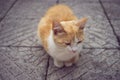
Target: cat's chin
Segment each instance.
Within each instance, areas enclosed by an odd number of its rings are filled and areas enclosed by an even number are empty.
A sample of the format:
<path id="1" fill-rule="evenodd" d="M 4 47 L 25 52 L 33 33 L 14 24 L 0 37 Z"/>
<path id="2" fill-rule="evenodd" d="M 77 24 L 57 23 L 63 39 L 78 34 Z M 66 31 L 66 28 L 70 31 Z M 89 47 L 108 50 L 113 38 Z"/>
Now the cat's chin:
<path id="1" fill-rule="evenodd" d="M 73 54 L 77 53 L 77 51 L 69 51 L 69 53 Z"/>
<path id="2" fill-rule="evenodd" d="M 76 52 L 71 52 L 71 54 L 76 54 Z"/>

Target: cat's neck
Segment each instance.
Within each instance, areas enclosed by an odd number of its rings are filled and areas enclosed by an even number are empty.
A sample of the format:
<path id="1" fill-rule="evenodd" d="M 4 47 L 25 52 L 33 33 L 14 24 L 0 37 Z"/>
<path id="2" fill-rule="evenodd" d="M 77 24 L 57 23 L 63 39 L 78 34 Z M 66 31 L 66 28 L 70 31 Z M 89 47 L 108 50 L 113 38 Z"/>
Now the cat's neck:
<path id="1" fill-rule="evenodd" d="M 50 34 L 48 38 L 48 51 L 50 48 L 53 52 L 55 50 L 56 52 L 56 50 L 61 52 L 61 50 L 62 52 L 64 48 L 56 45 L 53 38 L 53 31 L 51 29 Z"/>

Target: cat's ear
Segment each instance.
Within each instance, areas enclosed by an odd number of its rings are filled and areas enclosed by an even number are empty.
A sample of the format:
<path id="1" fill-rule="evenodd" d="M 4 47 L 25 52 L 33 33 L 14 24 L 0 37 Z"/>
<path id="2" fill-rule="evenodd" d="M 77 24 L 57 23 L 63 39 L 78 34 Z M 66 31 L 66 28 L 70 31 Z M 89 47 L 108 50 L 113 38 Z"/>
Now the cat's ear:
<path id="1" fill-rule="evenodd" d="M 53 31 L 54 35 L 62 35 L 64 32 L 65 34 L 65 32 L 63 28 L 59 22 L 53 22 Z"/>
<path id="2" fill-rule="evenodd" d="M 77 27 L 78 25 L 79 29 L 84 29 L 86 23 L 88 19 L 89 18 L 84 17 L 86 18 L 83 18 L 79 20 L 76 21 L 76 25 Z"/>

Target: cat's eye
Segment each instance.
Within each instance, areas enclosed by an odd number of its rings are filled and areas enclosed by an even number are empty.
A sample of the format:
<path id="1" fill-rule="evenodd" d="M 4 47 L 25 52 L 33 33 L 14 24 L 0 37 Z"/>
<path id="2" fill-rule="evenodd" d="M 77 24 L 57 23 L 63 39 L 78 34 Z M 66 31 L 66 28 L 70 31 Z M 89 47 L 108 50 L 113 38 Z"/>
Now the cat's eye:
<path id="1" fill-rule="evenodd" d="M 77 44 L 81 43 L 83 41 L 78 41 Z"/>
<path id="2" fill-rule="evenodd" d="M 71 45 L 71 43 L 64 43 L 67 45 Z"/>

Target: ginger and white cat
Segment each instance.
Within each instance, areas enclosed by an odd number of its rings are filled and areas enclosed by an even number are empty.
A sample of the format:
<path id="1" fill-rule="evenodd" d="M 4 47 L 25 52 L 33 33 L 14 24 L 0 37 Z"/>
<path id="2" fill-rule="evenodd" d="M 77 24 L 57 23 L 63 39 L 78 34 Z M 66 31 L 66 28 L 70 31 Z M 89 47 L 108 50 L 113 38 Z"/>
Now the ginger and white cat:
<path id="1" fill-rule="evenodd" d="M 38 26 L 38 37 L 40 38 L 41 44 L 42 44 L 44 48 L 47 52 L 54 60 L 54 65 L 58 67 L 66 66 L 70 66 L 77 61 L 78 61 L 79 57 L 80 50 L 82 49 L 82 43 L 84 39 L 84 30 L 85 24 L 87 20 L 87 18 L 77 19 L 77 18 L 73 13 L 69 7 L 65 5 L 59 4 L 60 5 L 56 5 L 50 8 L 45 15 L 41 20 Z"/>

